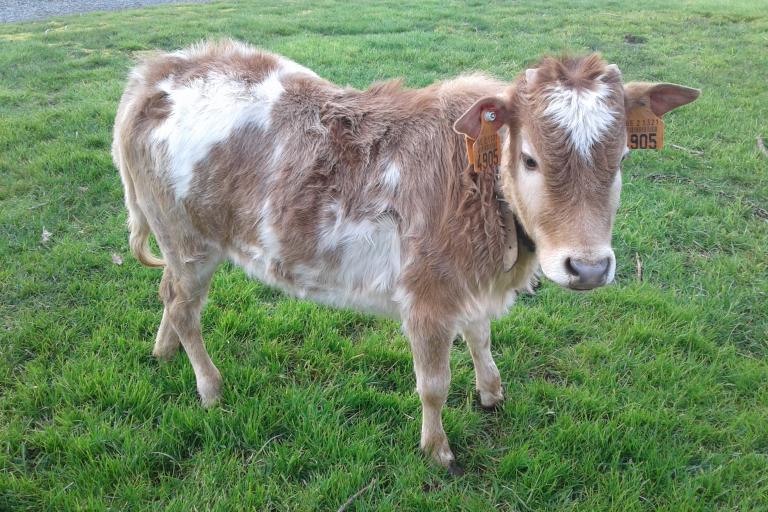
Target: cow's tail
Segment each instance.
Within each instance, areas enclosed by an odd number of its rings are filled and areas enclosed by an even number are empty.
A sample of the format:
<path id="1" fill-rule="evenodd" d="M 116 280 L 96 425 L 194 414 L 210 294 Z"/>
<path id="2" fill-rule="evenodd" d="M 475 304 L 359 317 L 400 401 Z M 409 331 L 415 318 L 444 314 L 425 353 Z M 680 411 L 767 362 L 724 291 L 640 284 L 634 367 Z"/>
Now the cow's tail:
<path id="1" fill-rule="evenodd" d="M 136 259 L 142 264 L 148 267 L 157 268 L 165 266 L 165 261 L 152 253 L 148 241 L 151 230 L 145 214 L 138 204 L 133 176 L 128 164 L 129 159 L 125 158 L 124 143 L 116 135 L 113 147 L 113 157 L 116 165 L 119 169 L 124 188 L 125 202 L 128 212 L 128 223 L 130 232 L 129 241 L 130 250 Z"/>

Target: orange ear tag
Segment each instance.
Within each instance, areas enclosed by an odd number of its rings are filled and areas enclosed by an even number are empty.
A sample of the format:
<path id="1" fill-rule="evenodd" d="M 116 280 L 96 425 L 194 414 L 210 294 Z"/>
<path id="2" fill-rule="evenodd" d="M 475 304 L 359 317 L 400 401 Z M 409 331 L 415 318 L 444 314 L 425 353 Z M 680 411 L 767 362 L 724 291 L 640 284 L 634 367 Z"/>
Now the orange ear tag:
<path id="1" fill-rule="evenodd" d="M 664 135 L 664 123 L 662 119 L 658 117 L 646 106 L 638 106 L 629 111 L 626 121 L 628 149 L 654 149 L 659 150 L 663 149 Z"/>
<path id="2" fill-rule="evenodd" d="M 476 173 L 484 172 L 488 171 L 495 172 L 500 162 L 501 151 L 500 144 L 500 138 L 493 124 L 496 118 L 496 112 L 490 110 L 481 112 L 481 128 L 478 137 L 474 141 L 466 136 L 467 152 L 471 164 L 474 164 L 474 169 Z"/>

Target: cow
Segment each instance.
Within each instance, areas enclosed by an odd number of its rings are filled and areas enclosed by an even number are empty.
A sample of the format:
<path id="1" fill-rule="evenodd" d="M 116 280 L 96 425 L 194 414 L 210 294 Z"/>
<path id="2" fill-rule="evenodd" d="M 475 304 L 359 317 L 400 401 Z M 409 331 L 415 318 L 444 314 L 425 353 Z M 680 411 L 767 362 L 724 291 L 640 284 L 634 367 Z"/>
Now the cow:
<path id="1" fill-rule="evenodd" d="M 697 98 L 699 90 L 672 84 L 622 83 L 621 71 L 596 54 L 580 57 L 545 58 L 509 83 L 475 72 L 418 89 L 406 88 L 400 80 L 377 83 L 364 90 L 336 86 L 295 62 L 236 41 L 206 41 L 186 49 L 152 56 L 132 70 L 116 115 L 112 152 L 124 189 L 133 255 L 145 266 L 164 268 L 158 291 L 165 306 L 152 353 L 167 360 L 182 346 L 191 362 L 203 407 L 211 407 L 221 396 L 222 378 L 202 343 L 200 316 L 215 269 L 227 259 L 256 279 L 296 297 L 399 319 L 412 351 L 417 391 L 422 403 L 421 449 L 452 473 L 461 474 L 440 419 L 450 384 L 449 350 L 459 334 L 470 347 L 481 407 L 494 408 L 504 400 L 501 379 L 490 349 L 490 321 L 506 313 L 519 293 L 529 289 L 538 271 L 562 287 L 585 291 L 612 282 L 617 265 L 610 241 L 621 188 L 620 163 L 627 153 L 626 111 L 635 106 L 648 106 L 658 117 Z M 501 139 L 501 157 L 498 167 L 481 173 L 468 164 L 468 141 L 477 138 L 485 120 Z M 147 243 L 152 233 L 163 256 L 154 256 Z"/>

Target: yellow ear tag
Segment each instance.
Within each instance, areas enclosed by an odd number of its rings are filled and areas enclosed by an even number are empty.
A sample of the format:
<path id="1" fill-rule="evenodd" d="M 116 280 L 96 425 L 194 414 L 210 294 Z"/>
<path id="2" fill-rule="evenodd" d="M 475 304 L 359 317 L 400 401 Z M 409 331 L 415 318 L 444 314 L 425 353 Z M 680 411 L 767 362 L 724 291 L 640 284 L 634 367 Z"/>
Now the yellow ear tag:
<path id="1" fill-rule="evenodd" d="M 501 151 L 500 144 L 500 138 L 493 123 L 496 118 L 496 112 L 489 110 L 481 112 L 481 128 L 478 137 L 474 141 L 468 137 L 466 138 L 467 152 L 471 164 L 474 164 L 474 169 L 476 173 L 484 172 L 488 171 L 495 172 L 500 162 Z"/>
<path id="2" fill-rule="evenodd" d="M 629 111 L 626 120 L 628 149 L 654 149 L 659 150 L 663 149 L 664 135 L 664 123 L 662 119 L 658 117 L 646 106 L 638 106 Z"/>

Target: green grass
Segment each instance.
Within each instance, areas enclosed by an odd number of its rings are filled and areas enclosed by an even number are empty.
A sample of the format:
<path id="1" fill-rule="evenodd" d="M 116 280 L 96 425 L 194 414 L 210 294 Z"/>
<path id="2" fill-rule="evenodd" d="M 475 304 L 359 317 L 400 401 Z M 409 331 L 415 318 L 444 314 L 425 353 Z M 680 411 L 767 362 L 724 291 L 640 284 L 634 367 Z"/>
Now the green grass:
<path id="1" fill-rule="evenodd" d="M 760 211 L 768 202 L 768 159 L 756 149 L 756 136 L 768 137 L 768 92 L 766 88 L 768 15 L 765 2 L 632 2 L 575 2 L 458 3 L 422 2 L 348 5 L 344 2 L 222 3 L 90 15 L 0 26 L 0 510 L 150 509 L 187 510 L 333 510 L 375 478 L 377 482 L 354 502 L 354 510 L 768 510 L 768 223 Z M 199 407 L 191 367 L 184 356 L 160 365 L 149 354 L 162 309 L 156 293 L 160 272 L 142 268 L 128 254 L 122 191 L 109 154 L 111 125 L 128 69 L 143 50 L 179 48 L 207 36 L 232 36 L 289 56 L 335 82 L 363 87 L 372 81 L 401 75 L 414 87 L 476 68 L 508 79 L 546 52 L 598 50 L 622 68 L 625 79 L 671 81 L 704 89 L 699 101 L 667 116 L 667 150 L 634 154 L 624 165 L 625 184 L 614 236 L 619 268 L 616 285 L 588 294 L 572 294 L 548 283 L 493 326 L 493 349 L 508 394 L 504 409 L 492 415 L 478 410 L 469 351 L 458 343 L 452 355 L 453 383 L 444 419 L 450 442 L 468 474 L 456 480 L 418 454 L 419 410 L 407 342 L 395 323 L 286 298 L 228 267 L 217 274 L 203 321 L 207 347 L 226 380 L 222 405 L 206 412 Z M 643 262 L 643 282 L 636 278 L 636 254 Z M 646 39 L 638 45 L 624 42 L 627 35 Z M 112 263 L 112 252 L 124 256 L 123 266 Z"/>

